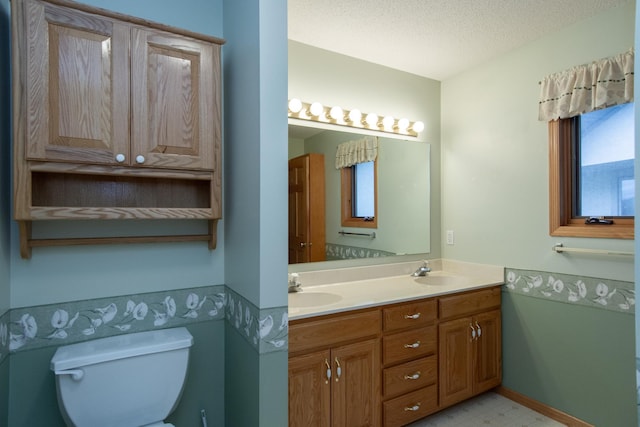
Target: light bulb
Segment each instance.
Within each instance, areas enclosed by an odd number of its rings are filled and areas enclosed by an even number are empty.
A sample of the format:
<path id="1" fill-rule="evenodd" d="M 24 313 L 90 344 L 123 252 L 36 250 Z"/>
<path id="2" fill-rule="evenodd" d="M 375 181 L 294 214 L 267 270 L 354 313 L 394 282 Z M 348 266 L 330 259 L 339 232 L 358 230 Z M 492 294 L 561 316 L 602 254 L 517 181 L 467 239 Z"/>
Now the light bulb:
<path id="1" fill-rule="evenodd" d="M 309 111 L 312 116 L 320 116 L 322 113 L 324 109 L 321 103 L 317 102 L 315 102 L 310 105 Z"/>
<path id="2" fill-rule="evenodd" d="M 415 132 L 418 133 L 422 132 L 424 129 L 424 123 L 420 121 L 418 121 L 414 123 L 411 129 Z"/>
<path id="3" fill-rule="evenodd" d="M 354 109 L 349 112 L 348 117 L 349 121 L 353 122 L 354 123 L 358 123 L 361 121 L 362 117 L 362 113 L 358 109 Z"/>
<path id="4" fill-rule="evenodd" d="M 342 108 L 338 106 L 335 106 L 330 109 L 329 116 L 330 119 L 337 120 L 342 119 L 344 118 L 344 114 Z"/>
<path id="5" fill-rule="evenodd" d="M 385 116 L 382 121 L 382 124 L 385 129 L 392 129 L 395 119 L 391 116 Z"/>
<path id="6" fill-rule="evenodd" d="M 365 119 L 365 123 L 370 127 L 373 128 L 377 127 L 378 118 L 377 114 L 373 113 L 368 113 Z"/>
<path id="7" fill-rule="evenodd" d="M 302 107 L 302 103 L 300 99 L 294 98 L 289 101 L 288 106 L 289 110 L 293 113 L 297 113 L 301 111 Z"/>
<path id="8" fill-rule="evenodd" d="M 402 118 L 398 121 L 397 126 L 399 131 L 402 132 L 406 132 L 410 124 L 408 119 L 406 118 Z"/>

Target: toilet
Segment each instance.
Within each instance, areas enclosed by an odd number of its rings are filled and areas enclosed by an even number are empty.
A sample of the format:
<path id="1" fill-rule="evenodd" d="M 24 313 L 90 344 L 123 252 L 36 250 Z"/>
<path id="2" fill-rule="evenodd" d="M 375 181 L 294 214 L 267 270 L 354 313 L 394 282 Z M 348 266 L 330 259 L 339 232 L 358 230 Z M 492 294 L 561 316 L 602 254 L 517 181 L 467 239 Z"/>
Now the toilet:
<path id="1" fill-rule="evenodd" d="M 194 339 L 185 327 L 181 327 L 115 336 L 59 347 L 50 362 L 51 370 L 55 372 L 58 403 L 65 422 L 71 427 L 140 427 L 173 426 L 163 421 L 176 407 L 181 396 L 187 372 L 190 348 Z"/>

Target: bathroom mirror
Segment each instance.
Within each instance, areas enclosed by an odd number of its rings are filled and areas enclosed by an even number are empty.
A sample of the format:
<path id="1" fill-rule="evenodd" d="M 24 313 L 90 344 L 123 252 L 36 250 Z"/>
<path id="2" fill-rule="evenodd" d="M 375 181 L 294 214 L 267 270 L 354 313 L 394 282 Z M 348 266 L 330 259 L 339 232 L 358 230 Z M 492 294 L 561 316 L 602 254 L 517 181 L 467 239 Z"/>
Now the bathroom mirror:
<path id="1" fill-rule="evenodd" d="M 325 211 L 325 261 L 336 261 L 353 259 L 374 258 L 403 255 L 430 253 L 430 182 L 429 177 L 430 145 L 426 142 L 393 138 L 377 134 L 378 142 L 377 174 L 378 220 L 377 228 L 341 227 L 340 207 L 341 191 L 340 171 L 335 168 L 335 155 L 338 144 L 364 137 L 359 134 L 347 131 L 294 125 L 289 123 L 289 160 L 311 153 L 318 153 L 324 155 Z M 309 197 L 315 197 L 312 190 Z"/>

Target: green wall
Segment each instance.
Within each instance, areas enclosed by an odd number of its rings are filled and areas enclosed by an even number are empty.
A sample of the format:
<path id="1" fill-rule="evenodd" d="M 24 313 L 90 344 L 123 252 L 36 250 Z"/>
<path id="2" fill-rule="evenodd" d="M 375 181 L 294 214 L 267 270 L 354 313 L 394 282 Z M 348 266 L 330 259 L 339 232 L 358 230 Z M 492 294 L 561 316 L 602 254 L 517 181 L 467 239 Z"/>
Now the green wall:
<path id="1" fill-rule="evenodd" d="M 548 124 L 537 120 L 539 81 L 548 74 L 625 51 L 634 45 L 634 1 L 544 37 L 442 82 L 442 231 L 455 230 L 455 246 L 443 245 L 443 257 L 524 269 L 635 282 L 632 258 L 583 255 L 563 255 L 552 252 L 551 247 L 559 241 L 568 246 L 632 251 L 635 243 L 629 240 L 564 238 L 550 237 L 548 230 Z M 599 426 L 636 426 L 634 336 L 634 316 L 506 294 L 503 315 L 503 370 L 505 386 Z"/>
<path id="2" fill-rule="evenodd" d="M 164 0 L 144 0 L 133 2 L 122 0 L 85 0 L 88 4 L 227 39 L 223 50 L 223 87 L 241 98 L 225 97 L 224 167 L 233 165 L 251 172 L 227 187 L 234 175 L 224 173 L 224 219 L 218 223 L 218 248 L 210 252 L 203 243 L 45 248 L 35 249 L 30 260 L 21 260 L 17 246 L 17 227 L 9 218 L 7 200 L 0 201 L 0 256 L 0 272 L 0 315 L 6 310 L 39 305 L 225 284 L 249 300 L 245 308 L 259 311 L 265 308 L 286 306 L 286 185 L 286 117 L 283 113 L 286 103 L 286 1 L 270 2 L 268 7 L 256 0 L 190 0 L 183 2 Z M 223 425 L 227 405 L 239 407 L 246 403 L 250 409 L 249 418 L 262 419 L 262 414 L 276 413 L 286 420 L 287 385 L 275 391 L 269 389 L 260 381 L 271 375 L 286 382 L 286 350 L 267 355 L 249 345 L 225 349 L 225 322 L 207 322 L 189 327 L 195 338 L 189 378 L 179 407 L 169 420 L 179 425 L 200 425 L 200 408 L 206 409 L 210 425 Z M 55 426 L 59 421 L 52 376 L 47 364 L 56 347 L 14 352 L 0 367 L 0 425 L 4 425 L 5 414 L 11 426 Z M 184 222 L 83 222 L 67 225 L 109 235 L 130 227 L 147 232 L 180 232 L 207 224 Z M 8 113 L 2 104 L 0 108 L 1 164 L 0 191 L 9 187 L 8 155 L 9 139 L 4 137 Z M 239 372 L 251 372 L 253 360 L 257 361 L 256 378 L 232 387 L 225 399 L 225 386 L 230 385 L 224 364 L 230 360 Z M 57 223 L 38 223 L 35 232 L 41 235 L 73 232 Z M 0 61 L 0 90 L 9 84 L 4 61 Z M 231 231 L 234 242 L 227 251 L 226 229 Z M 251 359 L 244 366 L 236 350 Z M 255 114 L 245 115 L 255 104 L 259 100 Z M 3 13 L 8 7 L 8 0 L 0 0 Z M 233 423 L 239 427 L 260 425 Z M 272 108 L 280 103 L 284 109 Z M 253 219 L 260 224 L 255 229 Z M 28 410 L 43 407 L 42 411 Z"/>
<path id="3" fill-rule="evenodd" d="M 11 195 L 9 174 L 10 166 L 11 139 L 10 112 L 10 73 L 9 0 L 0 0 L 0 326 L 8 316 L 3 316 L 9 308 L 10 300 L 10 243 L 9 236 Z M 8 416 L 9 386 L 9 359 L 6 354 L 8 348 L 6 343 L 2 343 L 3 337 L 0 329 L 0 425 L 6 425 Z"/>
<path id="4" fill-rule="evenodd" d="M 626 427 L 636 425 L 635 365 L 634 316 L 600 309 L 554 302 L 503 292 L 502 314 L 503 318 L 503 385 L 597 426 L 616 427 Z"/>

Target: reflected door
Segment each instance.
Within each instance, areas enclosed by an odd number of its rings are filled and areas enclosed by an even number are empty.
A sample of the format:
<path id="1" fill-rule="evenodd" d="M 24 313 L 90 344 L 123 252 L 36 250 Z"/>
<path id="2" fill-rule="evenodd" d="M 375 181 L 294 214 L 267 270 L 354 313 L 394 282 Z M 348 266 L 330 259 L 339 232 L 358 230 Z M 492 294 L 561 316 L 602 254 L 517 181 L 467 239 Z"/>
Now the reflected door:
<path id="1" fill-rule="evenodd" d="M 326 260 L 325 247 L 326 234 L 325 229 L 325 190 L 324 167 L 324 154 L 311 153 L 289 160 L 288 168 L 289 174 L 289 264 L 322 261 Z"/>

